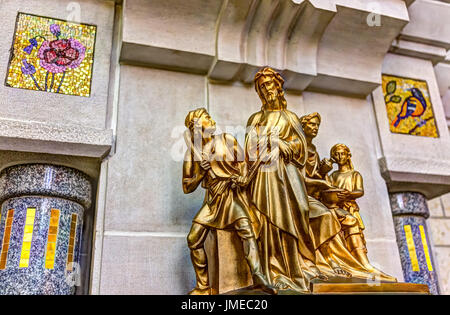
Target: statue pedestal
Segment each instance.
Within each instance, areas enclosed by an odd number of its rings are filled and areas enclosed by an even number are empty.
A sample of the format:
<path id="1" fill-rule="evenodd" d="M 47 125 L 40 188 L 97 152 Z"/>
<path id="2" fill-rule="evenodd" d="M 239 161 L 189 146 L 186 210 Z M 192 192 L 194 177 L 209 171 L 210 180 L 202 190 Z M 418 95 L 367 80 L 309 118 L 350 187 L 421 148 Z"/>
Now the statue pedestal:
<path id="1" fill-rule="evenodd" d="M 428 286 L 424 284 L 406 283 L 379 283 L 375 284 L 367 283 L 314 283 L 311 290 L 313 295 L 340 295 L 338 294 L 360 295 L 431 295 Z M 260 290 L 253 290 L 250 288 L 243 288 L 241 289 L 232 291 L 222 294 L 227 295 L 268 295 L 267 293 Z M 280 290 L 277 295 L 304 295 L 292 290 Z"/>
<path id="2" fill-rule="evenodd" d="M 424 284 L 406 283 L 379 283 L 375 284 L 365 283 L 317 283 L 312 285 L 312 294 L 368 294 L 372 295 L 377 294 L 382 294 L 421 295 L 429 295 L 430 293 L 428 286 Z"/>
<path id="3" fill-rule="evenodd" d="M 252 280 L 249 268 L 244 255 L 242 243 L 236 232 L 224 230 L 216 230 L 210 232 L 205 242 L 205 246 L 208 262 L 209 279 L 213 294 L 221 294 L 242 288 L 248 287 L 252 284 Z"/>

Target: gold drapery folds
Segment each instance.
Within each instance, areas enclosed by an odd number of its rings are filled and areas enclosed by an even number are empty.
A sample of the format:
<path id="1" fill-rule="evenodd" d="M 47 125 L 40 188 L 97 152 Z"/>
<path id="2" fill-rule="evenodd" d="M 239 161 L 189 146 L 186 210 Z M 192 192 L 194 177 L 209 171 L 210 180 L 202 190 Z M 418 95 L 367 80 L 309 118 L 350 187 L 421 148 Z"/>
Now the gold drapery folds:
<path id="1" fill-rule="evenodd" d="M 191 294 L 210 294 L 204 243 L 207 233 L 213 229 L 235 231 L 242 241 L 245 256 L 253 279 L 254 287 L 272 293 L 282 290 L 291 290 L 302 293 L 310 293 L 310 281 L 327 281 L 354 278 L 395 282 L 396 280 L 373 267 L 368 261 L 363 232 L 364 228 L 355 199 L 361 197 L 363 192 L 361 175 L 352 168 L 350 151 L 340 145 L 333 147 L 330 159 L 321 160 L 311 140 L 317 135 L 321 119 L 318 113 L 306 115 L 299 119 L 296 114 L 288 110 L 283 88 L 284 81 L 280 74 L 266 66 L 255 75 L 255 87 L 262 104 L 261 110 L 248 118 L 244 150 L 232 135 L 225 134 L 215 135 L 215 123 L 204 108 L 190 112 L 186 118 L 186 141 L 188 146 L 183 167 L 183 188 L 186 193 L 194 191 L 201 182 L 206 191 L 204 203 L 194 219 L 188 242 L 198 283 Z M 338 163 L 339 170 L 328 176 L 333 163 Z"/>

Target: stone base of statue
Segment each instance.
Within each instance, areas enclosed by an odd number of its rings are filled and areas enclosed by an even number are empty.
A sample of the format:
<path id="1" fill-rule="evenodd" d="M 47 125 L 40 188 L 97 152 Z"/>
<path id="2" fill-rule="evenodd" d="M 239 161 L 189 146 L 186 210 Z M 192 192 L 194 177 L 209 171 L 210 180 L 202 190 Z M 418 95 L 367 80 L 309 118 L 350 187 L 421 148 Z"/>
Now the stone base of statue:
<path id="1" fill-rule="evenodd" d="M 244 255 L 243 246 L 236 232 L 224 230 L 211 230 L 208 234 L 205 244 L 205 248 L 208 261 L 209 278 L 212 294 L 221 294 L 241 288 L 245 288 L 252 285 L 252 280 L 250 271 Z"/>
<path id="2" fill-rule="evenodd" d="M 375 295 L 380 294 L 391 295 L 395 294 L 402 295 L 429 295 L 430 293 L 428 286 L 424 284 L 406 283 L 319 283 L 315 284 L 312 284 L 312 294 L 366 294 Z"/>
<path id="3" fill-rule="evenodd" d="M 253 289 L 251 275 L 243 253 L 242 243 L 235 231 L 217 230 L 210 232 L 205 243 L 205 247 L 208 259 L 209 277 L 213 294 L 236 295 L 267 295 L 269 294 L 259 289 Z M 313 280 L 311 284 L 311 294 L 420 294 L 425 295 L 430 294 L 428 286 L 424 284 L 404 283 L 385 283 L 377 281 L 368 281 L 367 279 L 347 278 L 336 276 L 324 282 L 317 280 Z M 279 290 L 277 295 L 300 295 L 300 293 L 292 290 Z"/>
<path id="4" fill-rule="evenodd" d="M 428 286 L 424 284 L 406 283 L 329 283 L 313 283 L 311 286 L 311 294 L 316 295 L 337 295 L 341 294 L 362 295 L 429 295 L 430 293 Z M 227 292 L 222 294 L 227 295 L 268 295 L 267 293 L 260 290 L 254 290 L 249 287 Z M 292 290 L 280 290 L 277 295 L 305 295 Z"/>

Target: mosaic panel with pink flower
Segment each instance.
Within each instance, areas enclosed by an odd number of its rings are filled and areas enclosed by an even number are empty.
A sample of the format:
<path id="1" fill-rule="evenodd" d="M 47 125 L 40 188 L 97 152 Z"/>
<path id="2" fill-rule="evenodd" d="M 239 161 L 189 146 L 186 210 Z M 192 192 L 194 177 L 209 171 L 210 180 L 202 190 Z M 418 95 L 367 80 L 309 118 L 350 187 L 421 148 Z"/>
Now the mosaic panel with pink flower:
<path id="1" fill-rule="evenodd" d="M 6 86 L 56 93 L 89 97 L 91 92 L 91 83 L 96 33 L 96 26 L 69 22 L 27 14 L 19 13 L 17 19 L 16 28 L 6 82 Z"/>

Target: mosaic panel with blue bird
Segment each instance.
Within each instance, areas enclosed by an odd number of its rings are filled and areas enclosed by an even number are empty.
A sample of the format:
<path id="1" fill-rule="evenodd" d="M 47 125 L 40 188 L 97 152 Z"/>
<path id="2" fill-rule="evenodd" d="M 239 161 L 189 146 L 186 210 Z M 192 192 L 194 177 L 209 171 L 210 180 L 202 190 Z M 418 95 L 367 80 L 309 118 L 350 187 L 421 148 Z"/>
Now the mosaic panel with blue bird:
<path id="1" fill-rule="evenodd" d="M 438 138 L 438 132 L 426 81 L 418 80 L 387 75 L 382 75 L 382 83 L 383 91 L 391 132 L 405 134 Z"/>

